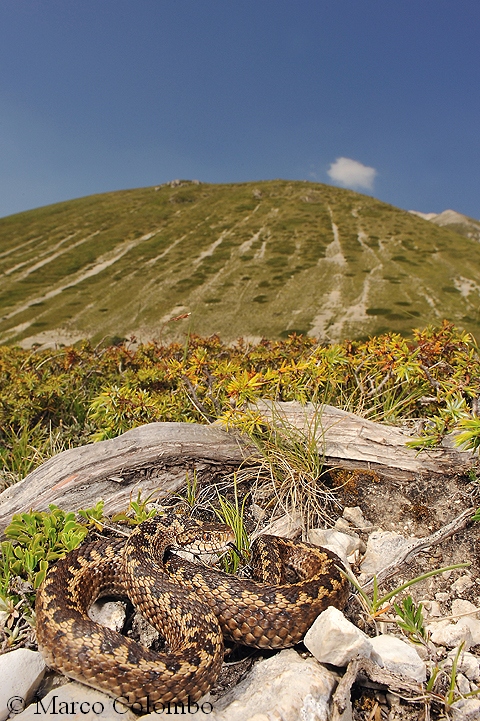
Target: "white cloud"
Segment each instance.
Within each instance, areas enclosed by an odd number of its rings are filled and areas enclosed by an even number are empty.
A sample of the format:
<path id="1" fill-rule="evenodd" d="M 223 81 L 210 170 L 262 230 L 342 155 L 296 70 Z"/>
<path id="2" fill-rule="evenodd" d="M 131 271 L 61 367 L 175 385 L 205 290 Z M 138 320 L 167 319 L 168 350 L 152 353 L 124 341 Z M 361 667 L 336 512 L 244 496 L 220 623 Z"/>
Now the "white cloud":
<path id="1" fill-rule="evenodd" d="M 345 186 L 353 188 L 364 188 L 372 190 L 374 179 L 377 173 L 375 168 L 366 166 L 359 162 L 349 158 L 341 157 L 335 160 L 330 166 L 327 172 L 329 176 L 333 181 Z"/>

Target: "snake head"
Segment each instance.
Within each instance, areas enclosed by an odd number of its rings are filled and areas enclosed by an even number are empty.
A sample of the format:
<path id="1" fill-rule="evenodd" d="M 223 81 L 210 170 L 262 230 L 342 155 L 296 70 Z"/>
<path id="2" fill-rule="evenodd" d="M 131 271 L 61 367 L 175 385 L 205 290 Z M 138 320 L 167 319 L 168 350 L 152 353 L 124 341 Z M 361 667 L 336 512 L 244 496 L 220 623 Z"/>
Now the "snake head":
<path id="1" fill-rule="evenodd" d="M 192 526 L 185 524 L 185 530 L 177 535 L 177 542 L 179 547 L 194 554 L 207 553 L 223 553 L 231 548 L 235 543 L 235 536 L 232 528 L 226 524 L 216 523 L 204 523 Z"/>

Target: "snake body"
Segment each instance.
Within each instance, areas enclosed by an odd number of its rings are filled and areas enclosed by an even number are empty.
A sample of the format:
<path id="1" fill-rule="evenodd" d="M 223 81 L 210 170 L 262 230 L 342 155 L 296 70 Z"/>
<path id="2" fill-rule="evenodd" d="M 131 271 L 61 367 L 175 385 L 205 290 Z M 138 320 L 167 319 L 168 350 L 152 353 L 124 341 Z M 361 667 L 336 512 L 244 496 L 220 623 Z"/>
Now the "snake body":
<path id="1" fill-rule="evenodd" d="M 37 595 L 36 609 L 38 645 L 47 663 L 67 676 L 123 700 L 128 705 L 139 704 L 196 701 L 207 692 L 218 676 L 223 659 L 223 636 L 244 645 L 262 648 L 285 648 L 299 642 L 315 619 L 328 606 L 344 607 L 348 593 L 348 583 L 340 572 L 341 560 L 329 550 L 272 536 L 260 536 L 252 545 L 253 580 L 232 576 L 216 569 L 185 560 L 175 555 L 166 555 L 169 549 L 189 545 L 192 531 L 200 538 L 193 550 L 198 553 L 209 545 L 212 532 L 221 534 L 220 546 L 231 545 L 232 529 L 216 524 L 213 530 L 200 522 L 156 517 L 141 524 L 127 539 L 105 539 L 85 544 L 58 561 L 48 574 Z M 88 609 L 97 598 L 107 595 L 127 596 L 165 639 L 169 652 L 154 653 L 126 637 L 94 622 L 88 616 Z"/>

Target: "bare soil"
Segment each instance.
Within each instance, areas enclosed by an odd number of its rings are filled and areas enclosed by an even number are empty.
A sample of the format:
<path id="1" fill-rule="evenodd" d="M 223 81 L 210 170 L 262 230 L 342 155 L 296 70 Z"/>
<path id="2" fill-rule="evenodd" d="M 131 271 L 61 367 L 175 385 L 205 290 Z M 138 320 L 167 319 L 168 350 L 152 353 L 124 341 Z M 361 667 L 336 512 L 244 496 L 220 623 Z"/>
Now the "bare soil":
<path id="1" fill-rule="evenodd" d="M 374 530 L 394 531 L 408 538 L 427 536 L 455 518 L 466 508 L 480 506 L 480 485 L 478 481 L 461 475 L 448 477 L 436 475 L 424 475 L 411 481 L 397 480 L 359 472 L 352 475 L 352 480 L 342 491 L 342 500 L 345 506 L 359 506 L 366 520 L 372 524 Z M 429 571 L 446 566 L 466 562 L 471 564 L 467 571 L 475 581 L 472 586 L 457 594 L 452 591 L 452 583 L 467 572 L 464 568 L 434 576 L 409 588 L 408 592 L 416 602 L 428 600 L 439 600 L 442 614 L 448 616 L 451 612 L 451 601 L 460 596 L 480 608 L 480 523 L 471 521 L 464 529 L 445 540 L 441 544 L 419 554 L 409 563 L 400 569 L 399 575 L 384 584 L 381 588 L 382 593 L 389 591 L 403 582 Z M 413 703 L 388 694 L 387 689 L 371 689 L 354 684 L 352 695 L 355 721 L 362 721 L 367 718 L 392 721 L 415 721 L 428 718 L 422 703 Z M 374 629 L 367 623 L 362 623 L 362 615 L 354 602 L 347 611 L 348 616 L 367 633 L 374 634 Z M 441 705 L 429 709 L 431 719 L 445 718 Z M 370 532 L 358 530 L 359 534 L 366 543 Z M 480 645 L 469 650 L 480 657 Z"/>

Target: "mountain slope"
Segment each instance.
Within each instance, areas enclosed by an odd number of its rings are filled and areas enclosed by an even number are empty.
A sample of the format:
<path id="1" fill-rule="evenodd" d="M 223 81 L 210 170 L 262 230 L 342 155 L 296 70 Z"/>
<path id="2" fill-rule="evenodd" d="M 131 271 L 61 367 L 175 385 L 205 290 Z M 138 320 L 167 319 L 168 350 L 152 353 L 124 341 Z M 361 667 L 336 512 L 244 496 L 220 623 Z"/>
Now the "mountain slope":
<path id="1" fill-rule="evenodd" d="M 135 334 L 140 338 L 180 339 L 188 330 L 204 335 L 218 332 L 226 341 L 241 336 L 283 337 L 292 331 L 309 333 L 327 341 L 359 337 L 388 330 L 408 333 L 411 329 L 446 317 L 478 335 L 480 331 L 480 243 L 370 197 L 326 185 L 281 180 L 216 186 L 185 182 L 87 197 L 0 219 L 0 342 L 67 341 L 86 336 L 95 340 Z M 188 320 L 166 323 L 171 317 L 190 312 Z"/>

